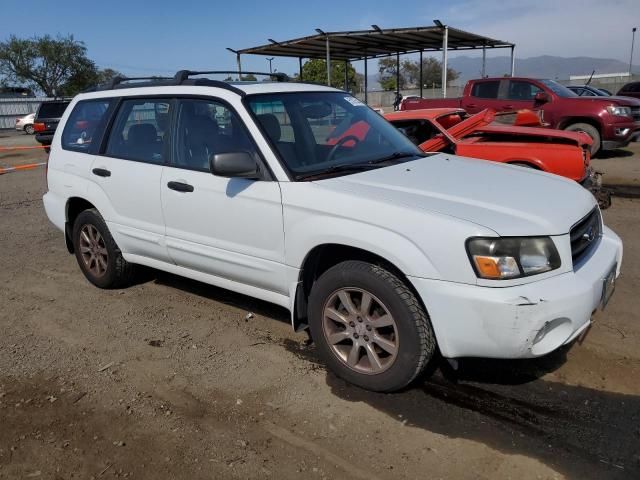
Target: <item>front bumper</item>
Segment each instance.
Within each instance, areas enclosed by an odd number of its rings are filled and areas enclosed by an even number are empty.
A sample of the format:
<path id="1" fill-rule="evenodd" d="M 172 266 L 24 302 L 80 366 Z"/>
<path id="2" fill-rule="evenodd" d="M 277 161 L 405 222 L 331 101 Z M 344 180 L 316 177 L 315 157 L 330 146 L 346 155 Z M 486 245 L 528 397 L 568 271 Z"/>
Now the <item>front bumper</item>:
<path id="1" fill-rule="evenodd" d="M 622 257 L 622 242 L 614 232 L 605 227 L 598 245 L 585 260 L 571 272 L 518 286 L 495 288 L 411 277 L 411 281 L 422 298 L 430 317 L 441 353 L 445 357 L 529 358 L 544 355 L 571 341 L 589 326 L 592 314 L 600 304 L 605 276 L 617 265 L 618 276 Z"/>

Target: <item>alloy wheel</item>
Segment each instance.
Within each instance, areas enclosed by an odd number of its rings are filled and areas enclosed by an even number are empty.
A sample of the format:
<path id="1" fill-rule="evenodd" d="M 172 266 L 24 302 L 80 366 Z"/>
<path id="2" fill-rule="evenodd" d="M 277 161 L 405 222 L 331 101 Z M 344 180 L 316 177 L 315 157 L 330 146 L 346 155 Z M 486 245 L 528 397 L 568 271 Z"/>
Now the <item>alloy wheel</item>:
<path id="1" fill-rule="evenodd" d="M 90 224 L 84 224 L 80 231 L 80 251 L 82 259 L 87 270 L 96 277 L 101 277 L 105 275 L 108 265 L 108 252 L 103 237 L 95 226 Z"/>
<path id="2" fill-rule="evenodd" d="M 392 365 L 397 355 L 399 347 L 398 329 L 395 320 L 384 303 L 371 293 L 365 290 L 357 288 L 342 288 L 331 294 L 324 307 L 323 314 L 322 327 L 325 338 L 334 355 L 349 368 L 359 373 L 372 375 L 382 373 Z"/>

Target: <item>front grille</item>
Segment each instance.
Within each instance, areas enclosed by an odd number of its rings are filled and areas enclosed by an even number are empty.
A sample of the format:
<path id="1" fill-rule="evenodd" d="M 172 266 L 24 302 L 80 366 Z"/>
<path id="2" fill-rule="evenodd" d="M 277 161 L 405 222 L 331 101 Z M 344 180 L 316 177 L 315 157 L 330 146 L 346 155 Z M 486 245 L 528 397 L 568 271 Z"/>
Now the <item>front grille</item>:
<path id="1" fill-rule="evenodd" d="M 631 113 L 633 118 L 635 122 L 640 122 L 640 107 L 631 107 Z"/>
<path id="2" fill-rule="evenodd" d="M 596 207 L 586 216 L 571 228 L 570 235 L 571 248 L 573 264 L 575 265 L 591 251 L 592 247 L 596 245 L 602 233 L 602 222 L 599 209 Z"/>

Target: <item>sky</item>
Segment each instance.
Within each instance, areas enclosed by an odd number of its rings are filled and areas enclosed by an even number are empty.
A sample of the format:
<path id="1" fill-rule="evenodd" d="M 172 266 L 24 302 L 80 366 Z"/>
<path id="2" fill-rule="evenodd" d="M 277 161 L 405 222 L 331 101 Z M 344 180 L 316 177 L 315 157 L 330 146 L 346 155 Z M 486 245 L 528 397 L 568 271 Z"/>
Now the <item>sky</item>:
<path id="1" fill-rule="evenodd" d="M 640 0 L 413 0 L 378 2 L 372 0 L 272 1 L 139 0 L 110 0 L 105 2 L 66 0 L 32 0 L 28 3 L 0 0 L 0 40 L 5 40 L 12 34 L 21 37 L 46 34 L 72 34 L 87 45 L 88 56 L 103 68 L 110 67 L 129 75 L 168 75 L 180 69 L 235 69 L 235 57 L 225 47 L 240 49 L 267 43 L 268 38 L 283 40 L 314 34 L 317 27 L 325 31 L 368 29 L 372 23 L 384 28 L 433 25 L 433 19 L 438 19 L 447 25 L 516 44 L 516 56 L 523 58 L 542 55 L 602 57 L 629 61 L 632 27 L 640 27 Z M 268 63 L 263 56 L 243 57 L 243 70 L 268 70 Z M 275 69 L 289 73 L 297 72 L 297 60 L 276 58 L 272 64 Z M 640 30 L 638 32 L 634 57 L 640 60 Z M 488 55 L 508 55 L 508 50 L 498 50 Z M 477 51 L 467 55 L 482 55 Z"/>

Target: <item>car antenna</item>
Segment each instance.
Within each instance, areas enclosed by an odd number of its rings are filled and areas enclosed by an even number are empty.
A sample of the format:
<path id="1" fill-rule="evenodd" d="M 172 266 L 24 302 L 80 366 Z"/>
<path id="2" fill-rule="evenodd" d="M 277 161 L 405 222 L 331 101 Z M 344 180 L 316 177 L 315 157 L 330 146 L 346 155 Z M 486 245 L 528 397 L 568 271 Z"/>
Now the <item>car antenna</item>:
<path id="1" fill-rule="evenodd" d="M 594 69 L 591 74 L 587 82 L 586 83 L 587 87 L 589 85 L 595 73 L 595 69 Z"/>

